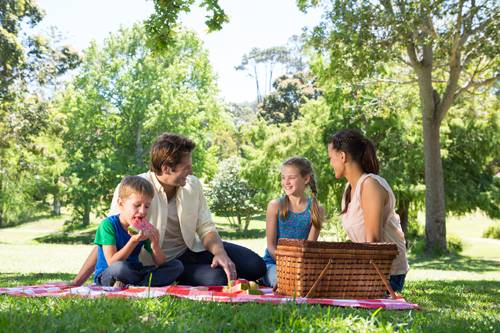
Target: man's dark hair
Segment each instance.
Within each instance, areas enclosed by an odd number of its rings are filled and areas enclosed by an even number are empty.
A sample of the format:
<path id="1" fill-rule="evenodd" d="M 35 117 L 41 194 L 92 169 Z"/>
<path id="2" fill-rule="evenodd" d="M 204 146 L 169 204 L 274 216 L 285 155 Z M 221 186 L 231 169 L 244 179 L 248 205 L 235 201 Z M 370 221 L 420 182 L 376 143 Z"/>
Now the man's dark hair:
<path id="1" fill-rule="evenodd" d="M 150 154 L 151 158 L 150 170 L 154 172 L 159 176 L 162 172 L 162 167 L 165 166 L 174 169 L 179 164 L 180 164 L 183 157 L 192 152 L 195 147 L 195 143 L 189 139 L 181 135 L 169 133 L 164 133 L 159 136 L 152 146 Z"/>

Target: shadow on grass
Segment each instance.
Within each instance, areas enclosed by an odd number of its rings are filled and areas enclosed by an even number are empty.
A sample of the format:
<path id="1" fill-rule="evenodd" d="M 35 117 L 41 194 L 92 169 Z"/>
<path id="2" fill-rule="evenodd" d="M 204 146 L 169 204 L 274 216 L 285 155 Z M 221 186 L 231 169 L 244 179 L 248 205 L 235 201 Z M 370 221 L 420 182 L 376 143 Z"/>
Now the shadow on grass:
<path id="1" fill-rule="evenodd" d="M 261 238 L 265 237 L 265 230 L 261 229 L 250 229 L 246 231 L 228 230 L 219 230 L 219 234 L 223 240 L 228 239 L 250 239 Z"/>
<path id="2" fill-rule="evenodd" d="M 422 269 L 433 269 L 451 271 L 485 272 L 494 271 L 499 270 L 500 264 L 498 261 L 483 259 L 472 258 L 470 257 L 458 255 L 449 255 L 451 256 L 433 257 L 427 257 L 423 256 L 409 259 L 410 266 L 413 268 Z"/>
<path id="3" fill-rule="evenodd" d="M 56 233 L 40 237 L 34 239 L 35 241 L 40 243 L 59 244 L 93 244 L 95 236 L 95 230 L 85 232 L 77 233 L 68 233 L 64 232 L 60 233 Z"/>
<path id="4" fill-rule="evenodd" d="M 48 219 L 52 218 L 55 219 L 59 219 L 62 217 L 59 215 L 54 215 L 50 213 L 46 212 L 42 212 L 44 213 L 39 213 L 29 216 L 24 216 L 19 219 L 15 221 L 11 221 L 7 223 L 4 223 L 0 225 L 0 229 L 6 228 L 10 228 L 22 225 L 27 223 L 34 222 L 44 219 Z"/>
<path id="5" fill-rule="evenodd" d="M 421 305 L 423 310 L 434 311 L 438 311 L 447 308 L 466 310 L 471 304 L 476 302 L 484 304 L 498 304 L 498 299 L 500 299 L 500 281 L 494 281 L 482 280 L 478 281 L 468 280 L 460 280 L 450 281 L 409 281 L 407 290 L 402 293 L 408 299 Z"/>
<path id="6" fill-rule="evenodd" d="M 6 273 L 0 273 L 0 286 L 3 287 L 17 286 L 21 285 L 25 286 L 30 285 L 40 284 L 53 281 L 67 281 L 71 280 L 74 276 L 74 274 L 64 273 Z"/>

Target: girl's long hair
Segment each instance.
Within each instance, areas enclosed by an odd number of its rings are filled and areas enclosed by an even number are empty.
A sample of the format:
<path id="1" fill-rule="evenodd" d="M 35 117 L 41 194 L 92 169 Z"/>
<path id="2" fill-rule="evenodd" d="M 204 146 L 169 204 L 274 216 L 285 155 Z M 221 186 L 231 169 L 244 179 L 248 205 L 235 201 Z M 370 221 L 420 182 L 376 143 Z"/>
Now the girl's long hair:
<path id="1" fill-rule="evenodd" d="M 311 213 L 311 222 L 313 226 L 319 230 L 321 229 L 321 219 L 319 209 L 319 204 L 317 200 L 317 186 L 316 182 L 313 168 L 311 162 L 305 158 L 300 156 L 296 156 L 290 158 L 283 163 L 281 167 L 288 166 L 293 166 L 297 168 L 299 172 L 302 177 L 310 176 L 310 180 L 309 184 L 311 191 L 312 200 Z M 290 205 L 289 197 L 285 194 L 284 200 L 280 200 L 280 216 L 283 221 L 287 218 Z"/>
<path id="2" fill-rule="evenodd" d="M 351 129 L 344 129 L 334 134 L 330 139 L 330 143 L 335 150 L 344 152 L 351 157 L 352 160 L 359 164 L 364 173 L 379 174 L 379 163 L 376 154 L 376 150 L 373 143 L 359 132 Z M 351 199 L 351 186 L 349 183 L 344 195 L 344 200 L 345 204 L 341 213 L 342 214 L 346 213 Z"/>

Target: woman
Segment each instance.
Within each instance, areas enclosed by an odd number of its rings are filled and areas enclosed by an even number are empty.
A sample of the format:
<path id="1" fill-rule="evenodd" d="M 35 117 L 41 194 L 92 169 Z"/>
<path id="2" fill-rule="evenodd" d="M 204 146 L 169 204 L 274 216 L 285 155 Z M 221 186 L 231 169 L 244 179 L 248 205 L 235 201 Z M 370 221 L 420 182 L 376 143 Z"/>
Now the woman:
<path id="1" fill-rule="evenodd" d="M 395 197 L 387 181 L 378 175 L 379 165 L 373 143 L 358 132 L 351 130 L 342 130 L 333 135 L 328 145 L 328 153 L 331 165 L 334 170 L 337 179 L 346 178 L 348 184 L 342 199 L 342 222 L 350 240 L 354 242 L 391 242 L 397 245 L 399 252 L 392 265 L 390 275 L 390 285 L 396 291 L 401 291 L 404 285 L 405 277 L 409 269 L 406 252 L 404 233 L 401 228 L 399 217 L 395 211 Z"/>

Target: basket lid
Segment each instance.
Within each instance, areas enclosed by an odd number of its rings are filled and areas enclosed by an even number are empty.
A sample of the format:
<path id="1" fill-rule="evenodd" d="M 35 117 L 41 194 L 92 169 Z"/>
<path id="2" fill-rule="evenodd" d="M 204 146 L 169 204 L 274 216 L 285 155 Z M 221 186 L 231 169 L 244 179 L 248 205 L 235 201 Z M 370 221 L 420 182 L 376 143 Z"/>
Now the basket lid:
<path id="1" fill-rule="evenodd" d="M 342 242 L 311 241 L 300 239 L 291 239 L 283 238 L 278 240 L 278 247 L 282 246 L 293 247 L 299 247 L 305 249 L 309 248 L 330 249 L 347 249 L 370 250 L 376 251 L 379 250 L 396 250 L 397 252 L 397 247 L 395 243 L 364 243 Z"/>

